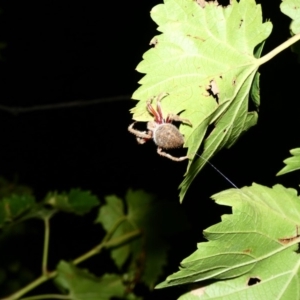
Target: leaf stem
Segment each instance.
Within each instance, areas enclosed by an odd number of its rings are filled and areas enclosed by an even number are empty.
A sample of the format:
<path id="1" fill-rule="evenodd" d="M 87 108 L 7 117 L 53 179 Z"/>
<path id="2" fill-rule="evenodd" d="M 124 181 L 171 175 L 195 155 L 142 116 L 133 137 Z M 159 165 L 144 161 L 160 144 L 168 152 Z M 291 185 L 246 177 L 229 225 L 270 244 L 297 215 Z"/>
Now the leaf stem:
<path id="1" fill-rule="evenodd" d="M 73 264 L 76 265 L 90 258 L 95 255 L 100 253 L 103 248 L 110 248 L 119 246 L 139 236 L 142 232 L 138 229 L 127 233 L 121 236 L 111 239 L 110 239 L 113 234 L 120 224 L 126 220 L 126 216 L 119 219 L 107 233 L 100 244 L 99 244 L 87 252 L 72 261 Z M 42 275 L 36 279 L 20 290 L 6 298 L 0 300 L 16 300 L 43 283 L 57 276 L 58 272 L 56 270 L 51 272 L 42 273 Z M 44 263 L 47 263 L 48 249 L 46 252 L 44 247 L 43 264 L 43 271 L 44 269 Z M 47 299 L 45 298 L 37 298 L 30 297 L 22 300 L 39 299 Z M 47 250 L 48 248 L 49 238 L 46 244 L 46 236 L 44 245 L 47 245 Z M 46 218 L 45 220 L 45 235 L 46 233 Z M 68 298 L 54 298 L 57 299 L 70 299 Z M 33 296 L 36 297 L 41 297 L 39 296 Z"/>
<path id="2" fill-rule="evenodd" d="M 42 257 L 42 274 L 47 276 L 48 272 L 47 266 L 48 262 L 49 247 L 50 231 L 50 216 L 48 216 L 44 218 L 43 217 L 45 229 L 44 238 L 43 259 Z"/>
<path id="3" fill-rule="evenodd" d="M 72 263 L 76 265 L 99 253 L 100 253 L 103 248 L 110 248 L 118 246 L 123 244 L 127 242 L 140 235 L 140 230 L 135 230 L 133 231 L 125 234 L 120 237 L 118 237 L 103 243 L 101 243 L 89 251 L 75 259 L 74 259 Z"/>
<path id="4" fill-rule="evenodd" d="M 272 59 L 275 56 L 298 41 L 299 39 L 300 41 L 300 33 L 298 33 L 283 43 L 278 46 L 267 54 L 257 60 L 259 65 L 261 65 Z"/>

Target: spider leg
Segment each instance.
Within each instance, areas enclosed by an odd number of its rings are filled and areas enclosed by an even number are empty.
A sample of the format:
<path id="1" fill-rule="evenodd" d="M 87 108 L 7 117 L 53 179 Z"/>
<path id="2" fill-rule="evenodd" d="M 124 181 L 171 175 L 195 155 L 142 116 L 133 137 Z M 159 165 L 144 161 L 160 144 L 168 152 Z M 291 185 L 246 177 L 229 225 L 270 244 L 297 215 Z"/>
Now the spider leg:
<path id="1" fill-rule="evenodd" d="M 139 144 L 143 144 L 145 143 L 150 139 L 152 139 L 152 132 L 151 131 L 145 132 L 147 131 L 144 131 L 140 133 L 147 134 L 151 137 L 151 138 L 148 138 L 136 137 L 137 141 Z"/>
<path id="2" fill-rule="evenodd" d="M 138 143 L 142 144 L 146 142 L 148 140 L 152 138 L 152 136 L 151 132 L 141 131 L 138 130 L 133 128 L 133 127 L 136 122 L 134 122 L 128 127 L 128 131 L 136 136 L 137 138 Z"/>
<path id="3" fill-rule="evenodd" d="M 157 153 L 162 156 L 165 157 L 166 157 L 174 161 L 178 161 L 176 162 L 182 161 L 186 159 L 190 159 L 189 158 L 188 156 L 176 157 L 173 156 L 163 151 L 162 148 L 158 147 L 157 149 Z"/>
<path id="4" fill-rule="evenodd" d="M 161 93 L 157 96 L 157 111 L 162 121 L 161 123 L 163 123 L 164 122 L 163 115 L 161 107 L 161 100 L 165 97 L 169 95 L 168 93 L 163 93 L 165 92 Z"/>
<path id="5" fill-rule="evenodd" d="M 150 114 L 154 116 L 155 123 L 156 122 L 160 124 L 163 122 L 163 118 L 159 111 L 157 111 L 153 108 L 152 103 L 152 102 L 155 97 L 152 97 L 148 99 L 146 103 L 147 103 L 147 108 Z"/>
<path id="6" fill-rule="evenodd" d="M 148 139 L 137 137 L 136 138 L 136 139 L 138 143 L 139 144 L 143 144 L 147 142 L 148 140 Z"/>
<path id="7" fill-rule="evenodd" d="M 176 121 L 184 123 L 189 125 L 192 126 L 192 123 L 187 119 L 181 118 L 180 116 L 173 114 L 168 114 L 166 120 L 167 123 L 169 123 L 173 121 Z"/>
<path id="8" fill-rule="evenodd" d="M 162 99 L 169 95 L 169 93 L 161 92 L 163 93 L 160 93 L 157 97 L 157 102 L 161 102 Z"/>
<path id="9" fill-rule="evenodd" d="M 153 115 L 156 123 L 161 124 L 165 122 L 162 111 L 161 107 L 160 102 L 164 97 L 168 95 L 168 93 L 161 93 L 156 97 L 157 105 L 156 110 L 153 108 L 152 103 L 152 102 L 155 97 L 152 97 L 148 99 L 146 103 L 147 103 L 147 108 L 150 113 L 151 114 Z"/>

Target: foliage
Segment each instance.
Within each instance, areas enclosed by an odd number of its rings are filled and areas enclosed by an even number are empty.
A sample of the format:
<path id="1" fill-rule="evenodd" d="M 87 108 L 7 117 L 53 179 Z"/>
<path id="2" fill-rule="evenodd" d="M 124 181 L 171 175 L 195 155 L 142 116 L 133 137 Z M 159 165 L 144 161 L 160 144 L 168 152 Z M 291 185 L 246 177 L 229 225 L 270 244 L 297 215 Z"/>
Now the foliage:
<path id="1" fill-rule="evenodd" d="M 130 269 L 128 275 L 134 279 L 137 266 L 141 269 L 140 280 L 150 287 L 153 287 L 162 271 L 163 266 L 167 263 L 167 256 L 168 244 L 165 239 L 166 236 L 174 235 L 177 231 L 185 230 L 186 223 L 178 210 L 178 206 L 173 203 L 160 202 L 151 195 L 141 191 L 135 191 L 129 190 L 125 198 L 125 203 L 119 198 L 115 196 L 106 197 L 106 205 L 101 207 L 97 221 L 101 223 L 107 232 L 112 228 L 114 224 L 119 224 L 111 238 L 117 239 L 133 231 L 138 229 L 143 231 L 144 239 L 134 240 L 120 247 L 111 250 L 110 254 L 115 263 L 118 268 L 122 268 L 124 264 L 130 257 Z M 125 205 L 127 208 L 127 213 L 125 213 Z"/>
<path id="2" fill-rule="evenodd" d="M 86 299 L 99 299 L 108 300 L 112 297 L 124 297 L 126 294 L 126 289 L 123 283 L 121 276 L 114 274 L 106 274 L 100 278 L 98 278 L 91 274 L 86 270 L 82 270 L 66 262 L 62 261 L 58 264 L 57 270 L 58 274 L 55 280 L 58 286 L 62 287 L 64 290 L 69 291 L 69 295 L 71 299 L 85 300 Z"/>
<path id="3" fill-rule="evenodd" d="M 94 196 L 90 195 L 90 191 L 82 191 L 78 189 L 74 189 L 67 193 L 60 193 L 54 192 L 47 195 L 42 203 L 37 203 L 33 195 L 25 191 L 30 191 L 30 189 L 22 187 L 23 186 L 16 187 L 16 192 L 13 188 L 10 193 L 4 191 L 8 189 L 9 183 L 3 179 L 1 179 L 4 184 L 3 191 L 6 195 L 2 197 L 0 204 L 0 228 L 3 228 L 13 222 L 20 222 L 30 218 L 44 218 L 54 213 L 58 210 L 82 214 L 88 213 L 91 209 L 99 204 L 99 200 Z M 44 207 L 49 205 L 52 209 Z"/>
<path id="4" fill-rule="evenodd" d="M 300 26 L 300 0 L 284 0 L 280 7 L 281 11 L 292 19 L 290 28 L 292 37 L 269 53 L 261 57 L 263 46 L 272 29 L 271 21 L 262 22 L 261 7 L 252 0 L 231 1 L 230 5 L 224 7 L 215 2 L 176 0 L 165 0 L 163 4 L 158 5 L 152 9 L 151 14 L 154 21 L 159 25 L 158 30 L 163 33 L 154 38 L 151 43 L 153 47 L 146 52 L 137 68 L 139 72 L 146 74 L 140 81 L 141 85 L 133 95 L 133 99 L 140 100 L 132 110 L 135 121 L 150 121 L 152 117 L 147 110 L 146 100 L 163 92 L 169 94 L 162 102 L 164 113 L 175 113 L 191 121 L 193 126 L 181 125 L 180 130 L 185 138 L 185 145 L 190 159 L 184 179 L 180 186 L 180 201 L 182 201 L 192 181 L 209 159 L 223 148 L 232 146 L 242 134 L 257 122 L 260 100 L 258 67 L 271 59 L 286 48 L 293 46 L 293 51 L 299 54 Z M 212 226 L 204 231 L 204 235 L 208 242 L 200 243 L 197 250 L 181 262 L 179 271 L 167 277 L 157 288 L 196 283 L 189 292 L 181 296 L 180 299 L 299 299 L 299 272 L 300 261 L 298 257 L 300 202 L 296 190 L 286 188 L 279 184 L 271 188 L 256 184 L 252 186 L 224 191 L 213 196 L 217 203 L 232 207 L 232 214 L 222 216 L 222 222 Z M 281 175 L 299 169 L 299 149 L 291 150 L 292 157 L 285 160 L 286 166 L 277 175 Z M 250 97 L 256 107 L 256 111 L 249 111 Z M 196 153 L 202 151 L 201 156 Z"/>
<path id="5" fill-rule="evenodd" d="M 298 148 L 290 150 L 290 152 L 293 156 L 284 160 L 284 162 L 286 165 L 283 169 L 278 172 L 277 175 L 282 175 L 300 169 L 300 148 Z"/>
<path id="6" fill-rule="evenodd" d="M 287 189 L 280 185 L 276 185 L 271 189 L 254 183 L 251 187 L 227 190 L 213 196 L 212 197 L 218 204 L 232 206 L 232 215 L 224 215 L 221 222 L 205 230 L 204 234 L 208 242 L 198 244 L 198 249 L 191 255 L 182 261 L 180 271 L 168 277 L 166 281 L 157 287 L 164 287 L 186 283 L 203 281 L 211 279 L 216 281 L 207 288 L 202 288 L 196 299 L 211 299 L 215 297 L 226 297 L 226 299 L 240 299 L 244 298 L 265 299 L 271 294 L 276 295 L 284 294 L 286 299 L 299 299 L 298 289 L 300 281 L 299 273 L 300 267 L 300 260 L 296 253 L 299 241 L 298 227 L 300 212 L 300 199 L 294 189 Z M 255 279 L 259 282 L 253 286 L 249 283 L 251 279 Z M 193 290 L 187 295 L 192 295 L 198 292 Z M 227 280 L 225 283 L 218 280 Z M 265 226 L 270 223 L 273 226 Z M 183 299 L 189 299 L 186 295 Z"/>
<path id="7" fill-rule="evenodd" d="M 263 22 L 261 7 L 252 0 L 231 1 L 230 5 L 224 7 L 214 2 L 178 0 L 165 0 L 163 4 L 158 5 L 152 9 L 151 14 L 161 34 L 151 39 L 152 49 L 146 52 L 137 70 L 146 75 L 140 80 L 141 87 L 133 94 L 133 98 L 139 101 L 132 111 L 134 120 L 146 122 L 153 118 L 147 110 L 146 100 L 162 93 L 168 93 L 162 102 L 164 116 L 171 112 L 191 121 L 192 126 L 184 125 L 180 127 L 190 159 L 184 179 L 180 186 L 180 201 L 182 201 L 193 180 L 210 158 L 225 147 L 230 148 L 245 131 L 257 123 L 260 101 L 258 68 L 279 53 L 290 46 L 299 54 L 297 43 L 300 39 L 300 0 L 284 0 L 279 8 L 292 19 L 290 30 L 293 37 L 262 57 L 263 46 L 272 30 L 271 21 Z M 0 179 L 0 214 L 1 242 L 17 228 L 33 219 L 42 220 L 44 225 L 44 245 L 42 253 L 41 275 L 36 278 L 29 272 L 25 275 L 25 286 L 16 288 L 5 300 L 17 300 L 29 293 L 46 281 L 52 281 L 59 292 L 55 294 L 30 296 L 25 299 L 127 299 L 141 299 L 136 290 L 140 285 L 151 290 L 160 279 L 168 260 L 169 238 L 187 229 L 188 225 L 177 202 L 167 202 L 143 191 L 128 190 L 124 198 L 114 195 L 106 196 L 103 203 L 89 191 L 74 188 L 67 192 L 49 192 L 43 200 L 37 202 L 31 189 Z M 197 250 L 182 261 L 179 271 L 167 277 L 157 288 L 191 284 L 188 292 L 183 294 L 179 299 L 299 299 L 300 289 L 298 246 L 299 242 L 300 200 L 296 190 L 277 184 L 271 188 L 255 183 L 251 186 L 226 190 L 212 196 L 217 204 L 232 207 L 232 214 L 222 215 L 222 221 L 204 230 L 206 241 L 198 244 Z M 95 227 L 99 229 L 98 244 L 71 260 L 62 256 L 53 270 L 49 270 L 50 224 L 58 213 L 72 215 L 78 220 L 85 216 L 95 216 L 96 210 Z M 291 150 L 292 156 L 284 161 L 286 165 L 277 175 L 283 174 L 300 169 L 299 148 Z M 78 265 L 92 258 L 104 266 L 98 273 Z M 5 286 L 6 271 L 3 263 L 0 270 L 0 285 Z M 249 111 L 249 100 L 254 104 L 255 110 Z M 105 253 L 109 256 L 111 266 L 107 267 Z"/>
<path id="8" fill-rule="evenodd" d="M 240 135 L 256 124 L 258 116 L 257 111 L 248 111 L 250 96 L 257 109 L 260 103 L 259 90 L 259 78 L 258 67 L 273 57 L 274 53 L 270 53 L 259 59 L 264 42 L 270 34 L 272 29 L 271 22 L 262 23 L 261 7 L 251 0 L 232 1 L 232 5 L 226 7 L 218 6 L 210 1 L 203 9 L 197 2 L 182 0 L 166 0 L 164 4 L 158 5 L 152 9 L 151 14 L 154 21 L 159 25 L 158 30 L 164 32 L 152 40 L 154 47 L 144 54 L 144 60 L 138 65 L 137 70 L 146 74 L 140 81 L 141 86 L 133 95 L 133 99 L 140 100 L 132 111 L 134 119 L 138 121 L 150 121 L 151 117 L 146 108 L 146 99 L 167 91 L 168 95 L 163 101 L 163 111 L 177 113 L 182 112 L 181 116 L 190 120 L 193 126 L 181 125 L 180 129 L 185 138 L 184 147 L 188 147 L 188 155 L 190 159 L 184 179 L 180 186 L 180 200 L 182 201 L 192 181 L 209 159 L 224 147 L 229 148 L 236 142 Z M 286 0 L 282 5 L 286 14 L 290 15 L 294 18 L 298 18 L 298 9 L 291 12 L 294 2 Z M 297 33 L 298 20 L 294 19 L 291 29 Z M 200 149 L 204 149 L 200 156 L 196 153 Z"/>
<path id="9" fill-rule="evenodd" d="M 106 204 L 101 205 L 97 197 L 89 192 L 78 189 L 73 189 L 69 192 L 49 192 L 42 201 L 37 202 L 28 188 L 21 186 L 13 186 L 3 179 L 0 194 L 4 195 L 0 201 L 0 212 L 2 229 L 9 229 L 26 220 L 34 218 L 42 219 L 44 223 L 44 244 L 41 276 L 34 280 L 31 275 L 26 281 L 33 281 L 4 299 L 9 300 L 18 299 L 46 281 L 53 279 L 61 294 L 36 295 L 34 299 L 56 298 L 67 299 L 110 299 L 114 297 L 125 299 L 140 299 L 134 293 L 135 285 L 143 284 L 152 290 L 162 272 L 162 268 L 167 263 L 167 252 L 169 248 L 165 238 L 175 236 L 179 232 L 187 229 L 187 222 L 179 208 L 178 202 L 169 203 L 158 199 L 152 195 L 140 190 L 136 191 L 128 190 L 124 200 L 114 195 L 106 196 Z M 78 257 L 69 262 L 61 260 L 54 271 L 48 271 L 48 258 L 50 235 L 50 219 L 59 212 L 82 216 L 92 211 L 95 207 L 99 211 L 95 222 L 101 224 L 106 232 L 99 244 Z M 115 265 L 119 270 L 115 273 L 108 273 L 104 272 L 98 277 L 87 270 L 79 268 L 77 265 L 94 256 L 98 255 L 103 249 L 108 249 Z M 2 282 L 2 293 L 6 284 Z"/>
<path id="10" fill-rule="evenodd" d="M 185 147 L 188 147 L 188 155 L 192 158 L 188 165 L 186 177 L 180 186 L 180 199 L 182 200 L 193 179 L 207 162 L 200 157 L 196 159 L 196 153 L 203 142 L 203 152 L 201 156 L 208 160 L 217 152 L 223 148 L 232 146 L 241 134 L 257 123 L 257 111 L 248 111 L 248 104 L 250 93 L 257 108 L 260 102 L 259 95 L 257 91 L 259 76 L 257 69 L 265 61 L 257 59 L 261 52 L 263 43 L 270 34 L 272 27 L 270 22 L 262 23 L 261 7 L 251 0 L 233 1 L 232 5 L 227 7 L 217 6 L 213 3 L 209 4 L 203 9 L 195 2 L 183 0 L 168 0 L 152 9 L 151 15 L 155 22 L 159 25 L 158 30 L 164 33 L 155 37 L 155 46 L 144 55 L 144 60 L 138 65 L 137 70 L 146 74 L 140 82 L 142 86 L 133 94 L 133 98 L 141 100 L 133 110 L 133 118 L 138 121 L 148 121 L 151 117 L 146 109 L 146 101 L 149 97 L 165 92 L 170 95 L 163 100 L 163 108 L 165 112 L 178 113 L 182 111 L 181 116 L 190 120 L 193 126 L 181 125 L 181 131 L 185 137 Z M 210 20 L 219 20 L 214 23 Z M 214 125 L 213 130 L 209 128 Z"/>

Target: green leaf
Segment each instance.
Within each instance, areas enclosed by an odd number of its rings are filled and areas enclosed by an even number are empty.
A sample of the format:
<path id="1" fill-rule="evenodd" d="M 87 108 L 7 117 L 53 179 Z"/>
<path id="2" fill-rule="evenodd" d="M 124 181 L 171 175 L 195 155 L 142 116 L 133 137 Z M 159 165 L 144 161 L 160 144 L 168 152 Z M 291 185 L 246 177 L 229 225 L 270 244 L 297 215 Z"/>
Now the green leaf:
<path id="1" fill-rule="evenodd" d="M 108 300 L 113 297 L 117 297 L 121 298 L 124 297 L 126 288 L 122 282 L 121 276 L 113 274 L 106 274 L 100 278 L 96 277 L 85 270 L 80 269 L 71 264 L 64 261 L 61 261 L 57 267 L 58 275 L 55 279 L 55 283 L 62 289 L 69 292 L 70 299 L 83 300 Z"/>
<path id="2" fill-rule="evenodd" d="M 265 279 L 265 284 L 261 282 L 248 286 L 249 276 L 242 276 L 235 279 L 234 280 L 220 281 L 205 287 L 201 287 L 193 290 L 185 294 L 178 298 L 180 300 L 189 300 L 210 299 L 226 300 L 249 299 L 262 300 L 269 299 L 292 300 L 298 300 L 300 295 L 298 291 L 291 288 L 291 286 L 287 287 L 285 286 L 286 280 L 282 275 L 274 278 L 271 274 Z M 297 272 L 298 266 L 293 270 Z M 255 283 L 256 278 L 252 277 Z M 289 274 L 283 274 L 287 276 Z"/>
<path id="3" fill-rule="evenodd" d="M 280 7 L 281 11 L 292 19 L 290 26 L 290 30 L 292 35 L 294 35 L 298 33 L 300 33 L 300 0 L 285 0 L 281 3 Z M 299 41 L 297 42 L 291 46 L 292 51 L 298 55 L 298 62 L 300 62 L 300 43 Z"/>
<path id="4" fill-rule="evenodd" d="M 118 224 L 122 220 L 126 221 L 126 217 L 124 211 L 124 207 L 123 200 L 114 195 L 109 196 L 105 197 L 106 204 L 101 207 L 98 215 L 97 222 L 101 223 L 105 230 L 108 232 L 113 228 L 114 224 Z M 111 256 L 115 263 L 118 268 L 121 268 L 130 255 L 130 244 L 126 244 L 121 247 L 116 248 L 110 251 Z M 116 228 L 111 238 L 121 237 L 120 236 L 124 235 L 129 232 L 134 228 L 128 222 L 124 222 Z"/>
<path id="5" fill-rule="evenodd" d="M 4 197 L 4 198 L 0 200 L 0 228 L 4 226 L 6 224 L 12 222 L 18 218 L 19 218 L 25 214 L 30 212 L 31 210 L 35 205 L 35 200 L 33 196 L 25 193 L 21 195 L 13 194 L 10 196 Z"/>
<path id="6" fill-rule="evenodd" d="M 260 73 L 258 72 L 257 71 L 254 77 L 250 92 L 251 98 L 255 105 L 258 111 L 260 104 L 260 89 L 259 85 Z M 260 44 L 256 48 L 254 52 L 254 56 L 258 59 L 261 55 L 265 42 L 264 42 Z M 254 126 L 256 123 L 256 119 L 254 124 L 253 122 L 253 125 L 250 125 L 249 128 L 252 126 Z"/>
<path id="7" fill-rule="evenodd" d="M 184 299 L 299 299 L 300 269 L 300 259 L 297 253 L 300 240 L 298 229 L 300 218 L 300 200 L 295 190 L 287 189 L 280 185 L 269 188 L 254 183 L 251 187 L 227 190 L 213 196 L 218 204 L 232 206 L 232 214 L 222 216 L 222 222 L 205 229 L 204 234 L 208 242 L 198 243 L 198 249 L 191 255 L 182 261 L 180 270 L 167 278 L 165 282 L 161 283 L 158 288 L 203 281 L 202 290 L 197 290 L 197 298 L 195 298 L 196 292 L 191 292 Z M 259 283 L 251 285 L 251 279 L 259 279 Z"/>
<path id="8" fill-rule="evenodd" d="M 284 160 L 283 162 L 287 165 L 275 175 L 277 175 L 277 176 L 285 174 L 300 169 L 300 148 L 296 148 L 291 150 L 290 151 L 290 152 L 293 156 Z"/>
<path id="9" fill-rule="evenodd" d="M 295 34 L 300 33 L 300 0 L 285 0 L 281 3 L 280 7 L 281 11 L 286 15 L 290 17 L 292 20 L 290 27 L 292 34 Z"/>
<path id="10" fill-rule="evenodd" d="M 12 195 L 22 195 L 26 194 L 28 195 L 32 195 L 32 191 L 30 187 L 23 185 L 21 185 L 15 182 L 11 182 L 2 177 L 0 177 L 0 199 L 4 198 L 5 197 L 9 197 Z"/>
<path id="11" fill-rule="evenodd" d="M 99 199 L 94 195 L 92 195 L 90 191 L 83 191 L 79 189 L 71 189 L 69 193 L 62 193 L 52 192 L 47 195 L 45 199 L 45 203 L 59 210 L 76 214 L 81 215 L 88 213 L 92 208 L 99 205 Z"/>
<path id="12" fill-rule="evenodd" d="M 260 5 L 256 5 L 255 0 L 232 1 L 232 5 L 224 7 L 209 3 L 203 9 L 196 1 L 180 0 L 165 0 L 163 4 L 155 6 L 151 12 L 152 19 L 159 25 L 158 30 L 164 33 L 155 37 L 152 43 L 156 45 L 144 54 L 142 62 L 138 65 L 137 70 L 146 74 L 140 81 L 141 86 L 133 93 L 133 99 L 140 100 L 132 110 L 134 121 L 148 121 L 153 119 L 146 108 L 146 100 L 161 93 L 169 93 L 162 101 L 162 109 L 165 116 L 169 113 L 179 114 L 184 118 L 190 120 L 193 126 L 181 125 L 180 130 L 185 137 L 184 147 L 188 147 L 188 155 L 191 159 L 188 165 L 185 179 L 181 184 L 180 200 L 182 200 L 193 179 L 207 162 L 200 158 L 194 161 L 200 145 L 204 143 L 203 157 L 208 160 L 220 150 L 225 147 L 230 147 L 235 143 L 241 134 L 255 124 L 257 120 L 257 113 L 248 111 L 248 103 L 251 86 L 255 104 L 259 105 L 257 94 L 258 76 L 254 77 L 261 62 L 255 57 L 254 53 L 270 34 L 272 27 L 270 22 L 262 23 L 262 14 Z"/>
<path id="13" fill-rule="evenodd" d="M 111 238 L 116 238 L 136 230 L 141 230 L 143 235 L 141 239 L 136 239 L 126 244 L 111 250 L 111 256 L 117 266 L 121 268 L 128 259 L 130 267 L 127 273 L 129 282 L 141 273 L 141 280 L 151 288 L 153 287 L 162 271 L 167 259 L 168 244 L 166 242 L 165 237 L 174 234 L 187 228 L 187 224 L 186 220 L 182 214 L 178 204 L 166 202 L 157 199 L 152 195 L 140 190 L 136 191 L 129 190 L 125 197 L 125 202 L 121 199 L 115 196 L 110 196 L 106 197 L 106 204 L 100 208 L 99 215 L 96 221 L 101 223 L 106 231 L 109 232 L 114 229 L 113 233 Z M 118 227 L 114 230 L 117 223 Z"/>

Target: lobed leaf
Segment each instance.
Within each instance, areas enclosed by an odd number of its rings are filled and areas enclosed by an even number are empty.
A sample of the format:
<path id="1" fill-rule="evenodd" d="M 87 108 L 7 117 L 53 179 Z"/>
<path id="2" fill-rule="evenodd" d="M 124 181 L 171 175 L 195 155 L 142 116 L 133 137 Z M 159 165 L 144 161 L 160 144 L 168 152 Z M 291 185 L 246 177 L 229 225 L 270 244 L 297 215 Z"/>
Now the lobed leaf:
<path id="1" fill-rule="evenodd" d="M 5 224 L 10 223 L 17 219 L 17 218 L 24 217 L 27 213 L 27 215 L 31 214 L 31 209 L 36 208 L 35 204 L 35 200 L 33 196 L 29 194 L 23 193 L 25 194 L 13 194 L 9 196 L 7 196 L 0 200 L 0 228 L 4 226 Z"/>
<path id="2" fill-rule="evenodd" d="M 69 193 L 65 193 L 49 192 L 45 199 L 45 203 L 52 206 L 52 207 L 62 211 L 73 213 L 80 215 L 86 214 L 93 208 L 99 204 L 98 198 L 94 195 L 92 195 L 90 191 L 85 191 L 78 189 L 71 189 Z"/>
<path id="3" fill-rule="evenodd" d="M 204 234 L 208 242 L 198 243 L 198 249 L 191 255 L 182 261 L 180 270 L 167 278 L 165 282 L 157 286 L 159 288 L 194 282 L 203 282 L 201 287 L 184 295 L 181 299 L 300 299 L 300 259 L 297 253 L 300 236 L 298 230 L 300 219 L 300 199 L 295 190 L 285 188 L 279 184 L 271 188 L 256 184 L 240 189 L 230 189 L 214 195 L 213 198 L 218 204 L 232 206 L 232 214 L 222 216 L 222 221 L 205 230 Z M 251 279 L 256 280 L 256 284 L 251 284 Z"/>
<path id="4" fill-rule="evenodd" d="M 58 275 L 55 279 L 55 283 L 62 289 L 68 292 L 70 299 L 83 300 L 99 300 L 97 299 L 105 300 L 109 300 L 114 297 L 123 298 L 126 292 L 126 288 L 122 281 L 121 276 L 114 274 L 106 274 L 101 277 L 97 277 L 85 270 L 80 269 L 75 266 L 64 261 L 61 261 L 57 268 Z"/>
<path id="5" fill-rule="evenodd" d="M 101 223 L 107 232 L 111 231 L 117 223 L 118 225 L 111 237 L 116 238 L 138 229 L 142 231 L 142 237 L 131 242 L 111 250 L 111 256 L 117 266 L 121 268 L 128 259 L 129 261 L 129 267 L 128 276 L 133 280 L 139 274 L 141 281 L 151 288 L 154 286 L 162 272 L 162 268 L 166 264 L 168 245 L 164 238 L 187 228 L 187 223 L 178 206 L 173 203 L 159 201 L 152 195 L 140 190 L 136 191 L 129 190 L 125 197 L 125 201 L 113 195 L 106 197 L 106 204 L 100 208 L 97 222 Z"/>
<path id="6" fill-rule="evenodd" d="M 300 169 L 300 148 L 296 148 L 291 150 L 290 151 L 290 152 L 293 156 L 284 160 L 284 163 L 287 165 L 275 175 L 277 175 L 277 176 L 285 174 L 290 172 L 295 171 Z"/>
<path id="7" fill-rule="evenodd" d="M 291 32 L 294 34 L 300 33 L 300 0 L 283 0 L 280 6 L 281 11 L 286 15 L 290 17 L 292 20 L 290 27 Z"/>
<path id="8" fill-rule="evenodd" d="M 122 199 L 114 195 L 109 196 L 105 197 L 106 204 L 100 208 L 98 217 L 96 221 L 97 222 L 101 223 L 105 230 L 108 232 L 113 228 L 114 224 L 118 224 L 120 221 L 124 220 L 124 222 L 119 225 L 115 230 L 111 238 L 121 237 L 120 236 L 124 235 L 128 232 L 130 232 L 133 228 L 130 223 L 125 222 L 125 218 L 126 218 L 124 205 Z M 121 247 L 116 248 L 111 250 L 110 254 L 116 265 L 120 269 L 129 257 L 131 253 L 129 244 L 126 244 Z"/>
<path id="9" fill-rule="evenodd" d="M 290 26 L 291 33 L 292 35 L 300 33 L 300 0 L 285 0 L 281 3 L 280 7 L 281 11 L 292 19 Z M 292 45 L 292 51 L 298 55 L 298 62 L 300 62 L 300 43 L 299 41 Z"/>
<path id="10" fill-rule="evenodd" d="M 226 7 L 218 6 L 214 3 L 207 3 L 203 9 L 196 1 L 180 0 L 165 0 L 163 4 L 155 6 L 151 12 L 152 19 L 159 25 L 158 30 L 163 33 L 152 40 L 154 47 L 145 53 L 142 61 L 136 69 L 140 72 L 146 74 L 140 81 L 141 86 L 133 93 L 132 99 L 140 100 L 132 110 L 133 118 L 137 121 L 148 121 L 153 118 L 146 110 L 146 100 L 163 92 L 170 94 L 162 100 L 162 108 L 165 115 L 169 113 L 179 114 L 184 118 L 189 119 L 193 126 L 181 125 L 179 130 L 185 135 L 185 142 L 184 147 L 188 147 L 188 155 L 191 159 L 188 165 L 185 179 L 181 184 L 180 200 L 182 200 L 187 190 L 194 178 L 208 160 L 222 148 L 232 146 L 243 132 L 247 130 L 257 122 L 257 112 L 247 110 L 250 92 L 257 107 L 259 105 L 258 80 L 257 70 L 260 64 L 257 50 L 270 34 L 272 27 L 270 22 L 262 23 L 261 7 L 251 0 L 232 1 L 232 4 Z M 196 158 L 196 154 L 202 144 L 203 150 L 202 156 L 206 159 Z"/>

